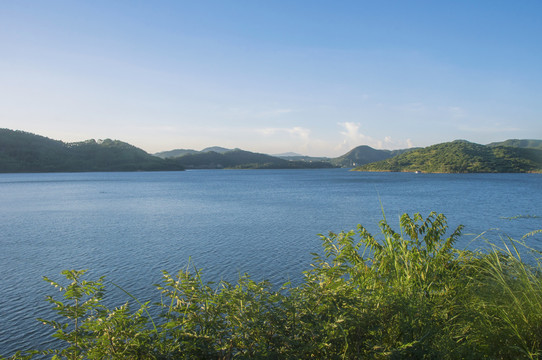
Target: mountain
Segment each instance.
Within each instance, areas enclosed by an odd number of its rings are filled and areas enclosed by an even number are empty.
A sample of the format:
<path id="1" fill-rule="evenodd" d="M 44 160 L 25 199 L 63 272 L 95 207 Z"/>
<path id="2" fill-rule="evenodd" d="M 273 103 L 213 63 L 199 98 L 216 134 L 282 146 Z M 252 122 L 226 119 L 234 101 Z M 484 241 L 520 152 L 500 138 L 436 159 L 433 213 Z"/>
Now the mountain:
<path id="1" fill-rule="evenodd" d="M 189 149 L 174 149 L 174 150 L 159 152 L 154 154 L 154 155 L 163 159 L 177 157 L 184 156 L 184 155 L 197 153 L 200 152 L 195 150 Z"/>
<path id="2" fill-rule="evenodd" d="M 241 149 L 230 150 L 220 147 L 210 147 L 199 151 L 184 149 L 179 149 L 157 153 L 154 155 L 164 158 L 178 158 L 190 155 L 187 159 L 176 159 L 179 163 L 189 168 L 212 168 L 231 167 L 253 166 L 260 166 L 267 164 L 266 166 L 283 167 L 352 167 L 390 158 L 412 149 L 396 150 L 377 150 L 365 145 L 362 145 L 337 158 L 317 157 L 307 156 L 291 152 L 275 155 L 265 155 L 275 158 L 271 159 L 255 158 L 250 160 L 252 161 L 244 164 L 230 158 L 237 153 L 227 155 L 226 159 L 209 153 L 227 154 L 232 151 Z M 276 160 L 279 159 L 289 161 L 294 163 L 287 163 Z"/>
<path id="3" fill-rule="evenodd" d="M 294 161 L 315 162 L 331 162 L 331 159 L 326 157 L 314 157 L 302 155 L 272 155 L 274 156 L 285 160 Z"/>
<path id="4" fill-rule="evenodd" d="M 514 147 L 527 148 L 542 149 L 542 140 L 526 139 L 510 139 L 505 141 L 499 142 L 494 142 L 487 145 L 487 146 L 494 147 L 501 146 Z"/>
<path id="5" fill-rule="evenodd" d="M 205 153 L 209 152 L 224 153 L 230 151 L 231 149 L 215 146 L 213 147 L 209 147 L 204 149 L 200 151 L 189 149 L 178 149 L 167 151 L 159 152 L 154 154 L 154 155 L 163 159 L 179 157 L 191 154 Z"/>
<path id="6" fill-rule="evenodd" d="M 151 171 L 182 170 L 181 166 L 169 160 L 165 160 L 151 155 L 142 150 L 124 142 L 109 139 L 97 141 L 93 140 L 71 143 L 66 143 L 30 133 L 5 129 L 0 129 L 0 172 L 74 172 L 97 171 Z"/>
<path id="7" fill-rule="evenodd" d="M 477 144 L 462 140 L 452 141 L 406 152 L 392 158 L 358 167 L 353 170 L 362 171 L 416 171 L 436 173 L 469 173 L 482 172 L 486 173 L 501 172 L 509 173 L 524 172 L 542 172 L 542 150 L 529 148 L 498 146 L 489 146 Z"/>
<path id="8" fill-rule="evenodd" d="M 353 149 L 347 153 L 339 157 L 330 160 L 332 164 L 343 167 L 354 167 L 391 158 L 395 156 L 411 150 L 413 149 L 393 150 L 381 150 L 375 149 L 366 145 L 362 145 Z"/>
<path id="9" fill-rule="evenodd" d="M 320 162 L 322 161 L 329 162 L 331 158 L 323 157 L 316 157 L 304 155 L 298 153 L 292 152 L 286 152 L 284 153 L 271 155 L 285 160 L 294 161 L 316 162 Z"/>
<path id="10" fill-rule="evenodd" d="M 229 149 L 217 146 L 212 146 L 214 147 L 208 147 L 200 151 L 203 152 L 214 152 L 223 154 L 224 153 L 232 150 L 233 149 Z"/>
<path id="11" fill-rule="evenodd" d="M 291 168 L 329 168 L 334 166 L 327 162 L 318 162 L 292 161 L 283 159 L 265 154 L 255 153 L 238 149 L 235 149 L 220 153 L 212 151 L 206 152 L 200 152 L 169 159 L 188 169 L 215 169 L 224 168 L 247 169 L 268 169 Z"/>
<path id="12" fill-rule="evenodd" d="M 209 169 L 232 168 L 239 169 L 320 168 L 360 166 L 355 169 L 361 171 L 411 171 L 434 172 L 542 172 L 542 140 L 524 140 L 512 139 L 501 142 L 482 145 L 462 140 L 439 144 L 423 148 L 396 150 L 378 150 L 365 145 L 359 146 L 338 158 L 312 157 L 291 153 L 283 154 L 279 157 L 236 149 L 232 150 L 220 147 L 211 147 L 199 151 L 188 149 L 178 149 L 159 153 L 154 156 L 147 153 L 143 150 L 118 140 L 90 140 L 72 143 L 68 143 L 25 132 L 6 129 L 0 129 L 0 172 L 71 172 L 94 171 L 163 171 L 188 169 Z"/>
<path id="13" fill-rule="evenodd" d="M 273 156 L 281 158 L 285 157 L 289 158 L 290 157 L 304 157 L 304 155 L 293 152 L 284 152 L 286 153 L 275 154 L 271 155 Z"/>

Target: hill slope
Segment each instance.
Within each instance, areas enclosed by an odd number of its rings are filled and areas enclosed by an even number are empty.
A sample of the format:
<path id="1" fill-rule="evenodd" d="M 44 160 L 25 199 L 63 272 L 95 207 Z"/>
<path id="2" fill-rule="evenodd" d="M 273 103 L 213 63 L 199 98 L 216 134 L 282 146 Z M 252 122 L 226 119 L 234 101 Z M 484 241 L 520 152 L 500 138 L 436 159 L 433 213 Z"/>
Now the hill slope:
<path id="1" fill-rule="evenodd" d="M 353 149 L 347 153 L 337 158 L 331 159 L 331 162 L 335 165 L 345 167 L 352 167 L 359 166 L 387 159 L 411 150 L 410 149 L 398 150 L 383 150 L 375 149 L 366 145 L 362 145 Z"/>
<path id="2" fill-rule="evenodd" d="M 74 172 L 97 171 L 146 171 L 169 170 L 183 170 L 179 164 L 153 156 L 140 149 L 121 141 L 108 139 L 101 141 L 90 140 L 74 143 L 66 143 L 30 133 L 5 129 L 0 129 L 0 172 Z"/>
<path id="3" fill-rule="evenodd" d="M 504 172 L 542 172 L 542 150 L 526 148 L 498 146 L 486 146 L 461 140 L 457 140 L 410 151 L 389 159 L 355 168 L 359 171 L 417 171 L 439 173 Z"/>
<path id="4" fill-rule="evenodd" d="M 213 147 L 209 147 L 199 151 L 191 149 L 177 149 L 155 153 L 154 155 L 163 159 L 181 157 L 186 155 L 213 152 L 222 154 L 226 152 L 233 150 L 217 146 Z"/>
<path id="5" fill-rule="evenodd" d="M 255 153 L 242 150 L 236 149 L 220 153 L 212 151 L 189 154 L 171 159 L 182 166 L 189 169 L 208 169 L 225 168 L 248 169 L 268 169 L 291 168 L 329 168 L 334 166 L 327 162 L 319 162 L 291 161 L 264 154 Z"/>
<path id="6" fill-rule="evenodd" d="M 496 142 L 488 144 L 487 146 L 493 147 L 502 146 L 513 147 L 528 148 L 541 149 L 542 151 L 542 140 L 526 139 L 510 139 L 500 142 Z"/>
<path id="7" fill-rule="evenodd" d="M 291 153 L 272 155 L 254 153 L 238 149 L 230 150 L 219 147 L 211 147 L 199 151 L 188 149 L 178 149 L 156 153 L 155 155 L 165 159 L 172 158 L 187 168 L 302 168 L 352 167 L 382 160 L 387 159 L 412 149 L 394 150 L 381 150 L 362 145 L 337 158 L 318 157 L 314 157 Z"/>
<path id="8" fill-rule="evenodd" d="M 199 151 L 191 149 L 173 149 L 175 150 L 164 151 L 156 153 L 153 155 L 163 159 L 183 156 L 188 154 L 192 154 L 199 153 Z"/>

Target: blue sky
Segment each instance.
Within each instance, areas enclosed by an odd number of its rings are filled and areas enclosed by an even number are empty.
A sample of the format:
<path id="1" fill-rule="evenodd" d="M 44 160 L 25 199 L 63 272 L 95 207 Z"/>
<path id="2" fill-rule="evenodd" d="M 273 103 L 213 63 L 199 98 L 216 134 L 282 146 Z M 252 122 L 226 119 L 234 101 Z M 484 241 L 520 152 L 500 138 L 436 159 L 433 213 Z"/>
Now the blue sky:
<path id="1" fill-rule="evenodd" d="M 64 141 L 111 138 L 126 141 L 151 153 L 178 148 L 200 149 L 215 145 L 273 154 L 291 151 L 313 156 L 338 156 L 363 143 L 376 148 L 396 149 L 462 139 L 484 144 L 511 138 L 542 138 L 542 1 L 278 1 L 28 1 L 0 1 L 0 127 L 23 130 Z"/>

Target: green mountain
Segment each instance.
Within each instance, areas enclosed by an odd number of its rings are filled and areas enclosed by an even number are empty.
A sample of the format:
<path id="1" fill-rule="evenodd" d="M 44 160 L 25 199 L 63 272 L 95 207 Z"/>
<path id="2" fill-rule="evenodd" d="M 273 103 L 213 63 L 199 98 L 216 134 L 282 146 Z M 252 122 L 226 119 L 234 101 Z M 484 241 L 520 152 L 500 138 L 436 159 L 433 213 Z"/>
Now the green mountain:
<path id="1" fill-rule="evenodd" d="M 189 169 L 215 169 L 226 168 L 243 169 L 316 168 L 349 167 L 360 165 L 354 170 L 363 171 L 411 171 L 434 172 L 542 172 L 542 140 L 520 140 L 514 139 L 483 145 L 461 140 L 439 144 L 424 148 L 397 150 L 378 150 L 365 145 L 360 146 L 337 158 L 311 157 L 294 154 L 284 154 L 279 157 L 236 149 L 232 150 L 220 147 L 207 148 L 201 151 L 186 149 L 178 149 L 159 153 L 154 156 L 132 145 L 116 140 L 90 140 L 73 143 L 66 143 L 30 133 L 0 128 L 0 172 L 71 172 L 94 171 L 161 171 Z"/>
<path id="2" fill-rule="evenodd" d="M 488 144 L 488 146 L 493 147 L 501 146 L 514 147 L 527 148 L 542 149 L 542 140 L 526 139 L 510 139 L 505 141 L 499 142 L 495 142 Z"/>
<path id="3" fill-rule="evenodd" d="M 272 156 L 279 158 L 286 160 L 293 161 L 316 162 L 331 162 L 331 159 L 326 157 L 315 157 L 303 155 L 292 153 L 288 154 L 284 154 L 274 155 Z"/>
<path id="4" fill-rule="evenodd" d="M 527 148 L 499 146 L 488 146 L 477 144 L 462 140 L 439 144 L 420 149 L 413 150 L 396 156 L 392 158 L 358 167 L 353 170 L 360 171 L 416 171 L 436 173 L 473 173 L 482 172 L 486 173 L 503 172 L 507 173 L 526 172 L 542 172 L 542 150 Z"/>
<path id="5" fill-rule="evenodd" d="M 316 161 L 311 162 L 307 161 L 291 161 L 268 155 L 236 149 L 220 153 L 214 151 L 193 153 L 170 159 L 175 162 L 188 169 L 217 169 L 221 168 L 240 169 L 260 169 L 299 168 L 330 168 L 334 166 L 328 162 Z"/>
<path id="6" fill-rule="evenodd" d="M 412 149 L 394 150 L 379 150 L 366 145 L 362 145 L 353 149 L 347 153 L 339 157 L 334 158 L 320 157 L 313 157 L 290 153 L 275 155 L 277 157 L 288 160 L 315 161 L 319 161 L 328 162 L 337 167 L 354 167 L 390 158 L 397 155 Z"/>
<path id="7" fill-rule="evenodd" d="M 203 152 L 209 152 L 224 153 L 232 150 L 233 149 L 229 149 L 217 146 L 212 146 L 214 147 L 208 147 L 200 151 Z"/>
<path id="8" fill-rule="evenodd" d="M 220 154 L 233 150 L 221 147 L 215 146 L 213 147 L 209 147 L 199 151 L 191 149 L 176 149 L 168 151 L 164 151 L 156 153 L 154 155 L 163 159 L 180 157 L 191 154 L 195 154 L 211 152 L 222 153 Z"/>
<path id="9" fill-rule="evenodd" d="M 164 151 L 156 153 L 153 155 L 163 159 L 183 156 L 188 154 L 192 154 L 199 153 L 199 151 L 190 149 L 173 149 L 175 150 Z"/>
<path id="10" fill-rule="evenodd" d="M 396 150 L 378 150 L 365 145 L 362 145 L 337 158 L 316 157 L 306 156 L 294 153 L 287 153 L 276 155 L 271 155 L 252 153 L 238 149 L 230 150 L 219 147 L 211 147 L 198 151 L 187 149 L 179 149 L 157 153 L 155 155 L 165 159 L 168 158 L 173 158 L 185 167 L 190 168 L 307 168 L 348 167 L 353 167 L 390 158 L 397 155 L 412 149 Z M 216 154 L 225 155 L 223 156 L 217 156 Z M 250 157 L 245 154 L 252 154 Z"/>
<path id="11" fill-rule="evenodd" d="M 66 143 L 30 133 L 5 129 L 0 129 L 0 172 L 4 173 L 11 172 L 75 172 L 98 171 L 152 171 L 183 170 L 179 164 L 153 156 L 140 149 L 121 141 L 108 139 L 101 141 L 90 140 L 73 143 Z"/>
<path id="12" fill-rule="evenodd" d="M 354 167 L 391 158 L 398 155 L 410 150 L 412 149 L 394 150 L 381 150 L 375 149 L 366 145 L 356 147 L 347 153 L 339 157 L 330 160 L 332 164 L 343 167 Z"/>

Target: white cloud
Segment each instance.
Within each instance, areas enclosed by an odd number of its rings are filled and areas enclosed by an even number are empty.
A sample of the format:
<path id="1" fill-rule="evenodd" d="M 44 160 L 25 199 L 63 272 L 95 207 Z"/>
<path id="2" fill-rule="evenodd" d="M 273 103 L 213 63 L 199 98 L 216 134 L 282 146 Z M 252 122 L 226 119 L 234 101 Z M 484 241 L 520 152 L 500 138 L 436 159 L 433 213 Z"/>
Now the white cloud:
<path id="1" fill-rule="evenodd" d="M 288 132 L 293 136 L 299 137 L 304 139 L 308 139 L 310 134 L 310 130 L 305 128 L 299 127 L 295 127 L 288 130 Z"/>
<path id="2" fill-rule="evenodd" d="M 361 132 L 361 124 L 352 122 L 343 122 L 338 124 L 345 130 L 339 132 L 343 138 L 342 142 L 333 150 L 338 151 L 348 151 L 360 145 L 367 145 L 377 149 L 396 149 L 408 147 L 409 148 L 414 146 L 410 138 L 405 141 L 396 141 L 389 135 L 385 136 L 381 139 L 371 137 Z"/>
<path id="3" fill-rule="evenodd" d="M 361 127 L 360 123 L 348 122 L 342 122 L 337 124 L 344 128 L 344 131 L 340 131 L 340 133 L 343 137 L 342 143 L 337 146 L 337 150 L 344 150 L 351 149 L 360 145 L 368 145 L 377 147 L 382 144 L 368 136 L 360 132 Z"/>
<path id="4" fill-rule="evenodd" d="M 364 134 L 360 132 L 360 123 L 349 122 L 345 122 L 341 123 L 337 123 L 341 126 L 346 130 L 339 133 L 344 136 L 346 138 L 345 141 L 350 141 L 357 142 L 365 140 L 367 138 Z"/>

